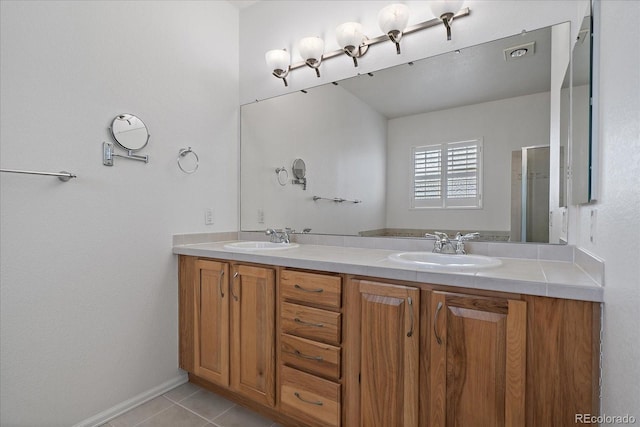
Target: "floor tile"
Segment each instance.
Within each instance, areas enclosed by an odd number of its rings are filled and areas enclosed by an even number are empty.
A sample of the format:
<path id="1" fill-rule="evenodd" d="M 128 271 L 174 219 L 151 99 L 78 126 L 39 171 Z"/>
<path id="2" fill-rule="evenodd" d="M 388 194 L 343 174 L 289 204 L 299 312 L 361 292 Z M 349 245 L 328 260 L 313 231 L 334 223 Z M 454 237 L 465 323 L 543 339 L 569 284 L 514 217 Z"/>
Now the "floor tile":
<path id="1" fill-rule="evenodd" d="M 149 401 L 129 411 L 110 421 L 109 424 L 113 427 L 131 427 L 157 414 L 173 405 L 173 403 L 164 397 L 160 396 Z"/>
<path id="2" fill-rule="evenodd" d="M 257 414 L 239 406 L 235 406 L 214 420 L 214 423 L 222 427 L 270 427 L 274 422 Z"/>
<path id="3" fill-rule="evenodd" d="M 179 402 L 199 391 L 202 390 L 200 387 L 190 382 L 187 382 L 175 388 L 164 394 L 164 396 L 174 402 Z"/>
<path id="4" fill-rule="evenodd" d="M 200 417 L 177 405 L 174 405 L 139 424 L 135 427 L 202 427 L 209 424 L 208 421 Z"/>
<path id="5" fill-rule="evenodd" d="M 220 396 L 204 390 L 200 390 L 187 398 L 181 401 L 180 405 L 186 408 L 211 421 L 234 406 L 234 403 Z"/>

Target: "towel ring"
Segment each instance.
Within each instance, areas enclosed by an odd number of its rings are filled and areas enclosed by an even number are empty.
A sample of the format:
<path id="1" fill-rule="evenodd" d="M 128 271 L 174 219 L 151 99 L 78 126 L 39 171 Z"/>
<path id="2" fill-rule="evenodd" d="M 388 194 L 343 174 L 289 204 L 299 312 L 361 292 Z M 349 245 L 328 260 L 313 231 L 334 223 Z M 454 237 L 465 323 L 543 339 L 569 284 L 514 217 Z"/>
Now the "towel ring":
<path id="1" fill-rule="evenodd" d="M 183 172 L 188 174 L 192 174 L 196 172 L 199 166 L 199 158 L 195 151 L 193 151 L 191 147 L 187 147 L 189 148 L 184 148 L 180 149 L 178 158 L 177 159 L 177 163 L 179 167 Z M 185 158 L 188 154 L 192 154 L 195 158 L 195 166 L 191 169 L 186 169 L 181 165 L 181 160 Z"/>
<path id="2" fill-rule="evenodd" d="M 280 167 L 275 169 L 277 176 L 278 183 L 282 186 L 286 185 L 288 181 L 288 172 L 285 167 Z M 284 172 L 284 183 L 281 178 L 281 173 Z"/>

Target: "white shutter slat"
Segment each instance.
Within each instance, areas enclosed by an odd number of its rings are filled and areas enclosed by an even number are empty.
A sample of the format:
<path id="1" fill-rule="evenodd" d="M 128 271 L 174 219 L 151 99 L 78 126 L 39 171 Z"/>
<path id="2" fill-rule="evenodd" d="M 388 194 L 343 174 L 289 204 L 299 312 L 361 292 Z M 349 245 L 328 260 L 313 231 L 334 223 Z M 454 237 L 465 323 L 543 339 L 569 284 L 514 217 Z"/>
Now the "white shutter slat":
<path id="1" fill-rule="evenodd" d="M 481 166 L 482 160 L 482 139 L 417 147 L 413 148 L 413 190 L 412 207 L 441 208 L 477 208 L 482 206 Z"/>

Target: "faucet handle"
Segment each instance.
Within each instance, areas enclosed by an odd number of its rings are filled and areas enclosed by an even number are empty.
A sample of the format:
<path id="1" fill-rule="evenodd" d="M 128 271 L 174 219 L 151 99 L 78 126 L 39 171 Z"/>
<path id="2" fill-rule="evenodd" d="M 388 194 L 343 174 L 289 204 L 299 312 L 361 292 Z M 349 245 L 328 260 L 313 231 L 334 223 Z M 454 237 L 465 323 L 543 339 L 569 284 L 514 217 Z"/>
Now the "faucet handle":
<path id="1" fill-rule="evenodd" d="M 469 233 L 462 235 L 462 233 L 458 232 L 456 236 L 456 254 L 466 254 L 464 243 L 467 239 L 468 240 L 474 239 L 479 237 L 479 232 Z"/>
<path id="2" fill-rule="evenodd" d="M 434 234 L 440 238 L 440 240 L 445 241 L 449 239 L 448 234 L 444 232 L 434 231 Z"/>
<path id="3" fill-rule="evenodd" d="M 462 241 L 475 239 L 479 238 L 480 235 L 479 232 L 468 233 L 464 235 L 463 236 L 461 232 L 457 233 L 456 238 L 459 241 L 463 240 Z"/>
<path id="4" fill-rule="evenodd" d="M 437 241 L 443 242 L 447 242 L 449 239 L 448 235 L 444 232 L 434 231 L 433 234 L 429 233 L 425 233 L 425 237 L 428 238 L 434 239 Z"/>

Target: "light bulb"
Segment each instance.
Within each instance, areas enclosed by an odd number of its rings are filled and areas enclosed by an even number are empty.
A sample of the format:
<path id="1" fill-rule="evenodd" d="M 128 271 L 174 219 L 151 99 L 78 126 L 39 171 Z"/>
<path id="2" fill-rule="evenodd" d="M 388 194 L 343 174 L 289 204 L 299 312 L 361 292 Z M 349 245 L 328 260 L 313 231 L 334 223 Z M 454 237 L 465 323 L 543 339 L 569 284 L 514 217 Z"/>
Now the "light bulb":
<path id="1" fill-rule="evenodd" d="M 364 38 L 363 30 L 361 24 L 354 22 L 348 22 L 338 26 L 336 29 L 336 38 L 338 43 L 340 47 L 344 49 L 348 47 L 357 48 L 362 42 Z"/>
<path id="2" fill-rule="evenodd" d="M 450 14 L 455 15 L 462 7 L 464 0 L 435 0 L 428 3 L 433 14 L 436 18 L 440 18 L 444 15 Z"/>
<path id="3" fill-rule="evenodd" d="M 408 7 L 402 4 L 392 4 L 380 10 L 378 17 L 378 23 L 383 32 L 389 37 L 391 41 L 395 43 L 397 53 L 400 54 L 400 47 L 399 43 L 403 33 L 407 25 L 409 17 L 409 11 Z"/>
<path id="4" fill-rule="evenodd" d="M 279 70 L 283 71 L 288 69 L 290 62 L 290 54 L 286 50 L 282 49 L 277 49 L 266 52 L 265 57 L 266 62 L 271 72 L 272 71 Z"/>
<path id="5" fill-rule="evenodd" d="M 290 58 L 290 54 L 284 49 L 277 49 L 266 52 L 265 56 L 265 60 L 270 70 L 276 78 L 281 78 L 286 86 L 288 86 L 286 78 L 289 72 Z"/>
<path id="6" fill-rule="evenodd" d="M 388 34 L 393 31 L 399 31 L 400 33 L 404 31 L 408 23 L 409 15 L 409 10 L 407 6 L 402 4 L 392 4 L 380 10 L 378 17 L 378 22 L 379 26 L 384 33 L 384 34 Z"/>
<path id="7" fill-rule="evenodd" d="M 309 60 L 313 60 L 319 62 L 321 61 L 324 50 L 324 41 L 319 37 L 314 36 L 312 37 L 306 37 L 300 40 L 299 45 L 299 51 L 302 58 L 305 62 Z"/>

